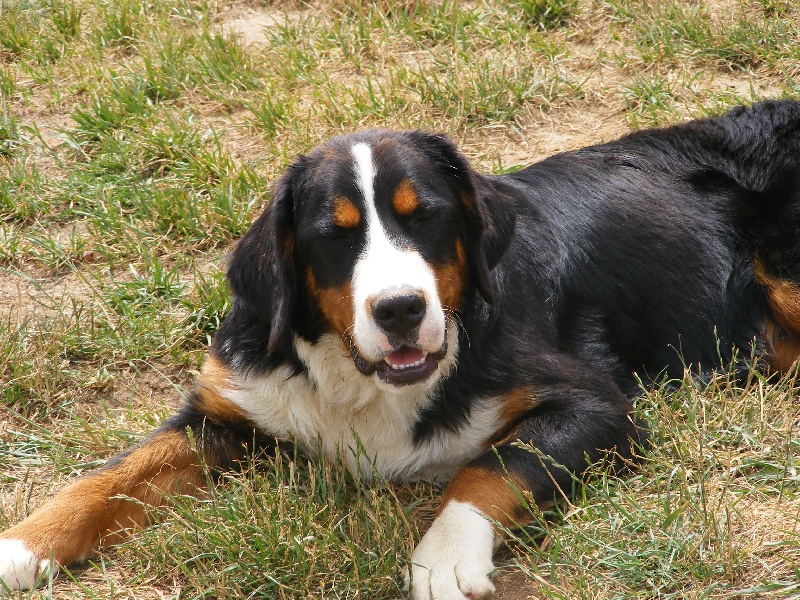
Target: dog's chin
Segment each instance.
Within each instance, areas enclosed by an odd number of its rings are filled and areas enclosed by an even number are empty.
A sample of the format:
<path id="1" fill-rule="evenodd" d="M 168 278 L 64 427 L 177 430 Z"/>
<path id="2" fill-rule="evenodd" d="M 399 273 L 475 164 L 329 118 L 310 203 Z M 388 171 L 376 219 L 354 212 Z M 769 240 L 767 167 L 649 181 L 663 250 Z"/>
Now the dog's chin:
<path id="1" fill-rule="evenodd" d="M 350 344 L 350 353 L 355 366 L 364 375 L 375 375 L 379 381 L 390 386 L 399 388 L 409 386 L 424 385 L 430 382 L 438 369 L 439 363 L 447 354 L 447 342 L 446 337 L 441 348 L 433 353 L 428 353 L 418 348 L 410 346 L 403 346 L 385 354 L 382 360 L 376 361 L 371 361 L 365 358 L 351 339 Z"/>

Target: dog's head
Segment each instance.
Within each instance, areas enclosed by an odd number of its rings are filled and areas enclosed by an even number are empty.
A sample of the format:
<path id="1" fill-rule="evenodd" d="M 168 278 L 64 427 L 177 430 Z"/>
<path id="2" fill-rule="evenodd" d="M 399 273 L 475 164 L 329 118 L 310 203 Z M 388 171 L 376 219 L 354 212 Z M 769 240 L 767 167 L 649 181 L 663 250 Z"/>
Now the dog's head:
<path id="1" fill-rule="evenodd" d="M 438 364 L 448 353 L 446 332 L 449 312 L 458 311 L 474 288 L 490 303 L 495 293 L 490 273 L 506 249 L 514 229 L 515 217 L 509 204 L 486 179 L 475 173 L 446 137 L 422 133 L 376 130 L 334 139 L 296 161 L 277 183 L 270 203 L 236 247 L 227 272 L 231 286 L 248 310 L 270 325 L 269 352 L 277 351 L 296 334 L 312 340 L 325 331 L 339 333 L 356 369 L 388 389 L 411 385 L 433 385 Z"/>

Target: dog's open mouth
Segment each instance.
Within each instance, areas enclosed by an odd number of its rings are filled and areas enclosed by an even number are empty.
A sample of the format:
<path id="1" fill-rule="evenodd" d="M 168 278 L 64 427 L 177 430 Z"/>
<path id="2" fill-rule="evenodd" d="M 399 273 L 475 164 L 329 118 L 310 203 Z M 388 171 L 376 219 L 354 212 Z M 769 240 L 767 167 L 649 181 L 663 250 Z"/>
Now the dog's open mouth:
<path id="1" fill-rule="evenodd" d="M 353 341 L 350 339 L 350 347 L 351 355 L 355 365 L 362 374 L 369 375 L 376 372 L 383 381 L 399 386 L 408 385 L 420 382 L 428 378 L 433 372 L 437 370 L 439 361 L 445 356 L 447 349 L 446 338 L 441 349 L 434 353 L 428 353 L 418 348 L 403 346 L 385 355 L 383 360 L 375 362 L 368 361 L 361 355 Z"/>
<path id="2" fill-rule="evenodd" d="M 414 383 L 425 379 L 437 369 L 438 362 L 433 355 L 426 353 L 419 349 L 404 346 L 385 356 L 383 362 L 378 364 L 377 371 L 379 377 L 384 381 L 398 385 L 404 385 Z"/>

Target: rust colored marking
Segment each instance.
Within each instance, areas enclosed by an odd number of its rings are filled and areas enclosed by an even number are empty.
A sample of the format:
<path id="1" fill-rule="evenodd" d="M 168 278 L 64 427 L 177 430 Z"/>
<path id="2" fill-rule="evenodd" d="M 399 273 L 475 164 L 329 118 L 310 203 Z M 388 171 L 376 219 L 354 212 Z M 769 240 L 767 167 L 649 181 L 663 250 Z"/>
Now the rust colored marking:
<path id="1" fill-rule="evenodd" d="M 351 284 L 349 281 L 339 288 L 318 288 L 312 271 L 309 267 L 307 274 L 307 282 L 309 290 L 314 298 L 316 303 L 330 327 L 340 335 L 344 335 L 348 328 L 354 324 L 354 303 Z"/>
<path id="2" fill-rule="evenodd" d="M 784 373 L 789 371 L 800 356 L 800 337 L 791 332 L 787 332 L 784 328 L 768 319 L 765 324 L 765 338 L 768 348 L 768 359 L 769 365 L 773 370 Z"/>
<path id="3" fill-rule="evenodd" d="M 527 388 L 520 388 L 509 393 L 506 397 L 502 399 L 502 406 L 500 416 L 503 421 L 507 423 L 516 421 L 529 411 L 536 407 L 539 403 L 532 391 Z"/>
<path id="4" fill-rule="evenodd" d="M 284 258 L 287 260 L 291 259 L 294 251 L 295 239 L 293 232 L 287 232 L 284 237 L 283 242 L 283 246 Z"/>
<path id="5" fill-rule="evenodd" d="M 513 475 L 478 467 L 467 465 L 458 470 L 448 486 L 443 499 L 439 512 L 452 500 L 471 503 L 486 516 L 502 526 L 508 527 L 525 520 L 528 513 L 523 507 L 519 497 L 526 488 Z"/>
<path id="6" fill-rule="evenodd" d="M 233 390 L 237 388 L 232 382 L 232 374 L 228 366 L 211 354 L 204 364 L 194 388 L 196 400 L 195 405 L 198 410 L 212 421 L 220 425 L 249 423 L 248 417 L 241 408 L 221 395 L 220 390 Z"/>
<path id="7" fill-rule="evenodd" d="M 412 213 L 419 207 L 419 198 L 410 180 L 404 178 L 396 188 L 393 197 L 393 206 L 396 213 L 404 216 Z"/>
<path id="8" fill-rule="evenodd" d="M 333 218 L 336 225 L 341 228 L 350 229 L 357 227 L 360 223 L 361 217 L 360 211 L 353 202 L 343 196 L 337 196 L 333 202 Z"/>
<path id="9" fill-rule="evenodd" d="M 778 323 L 784 327 L 796 333 L 800 333 L 800 287 L 794 282 L 773 277 L 767 274 L 760 260 L 756 258 L 754 262 L 754 270 L 757 282 L 766 288 L 770 306 Z"/>
<path id="10" fill-rule="evenodd" d="M 437 292 L 442 306 L 449 309 L 456 310 L 461 308 L 463 291 L 465 286 L 467 275 L 467 264 L 463 246 L 460 240 L 456 242 L 456 252 L 457 258 L 455 262 L 447 263 L 440 266 L 432 265 L 432 269 L 436 280 Z"/>
<path id="11" fill-rule="evenodd" d="M 757 282 L 765 288 L 774 319 L 767 319 L 765 325 L 765 337 L 769 350 L 769 355 L 768 359 L 771 367 L 780 372 L 785 372 L 789 370 L 800 356 L 800 286 L 795 282 L 774 277 L 767 273 L 761 261 L 756 257 L 754 261 L 754 271 Z"/>
<path id="12" fill-rule="evenodd" d="M 511 392 L 501 399 L 500 418 L 503 424 L 487 442 L 487 446 L 498 445 L 504 443 L 514 436 L 519 428 L 519 420 L 528 412 L 538 405 L 538 401 L 532 391 L 526 388 L 520 388 Z"/>
<path id="13" fill-rule="evenodd" d="M 460 194 L 460 198 L 461 202 L 468 214 L 472 214 L 475 208 L 474 197 L 462 190 Z"/>
<path id="14" fill-rule="evenodd" d="M 156 433 L 114 463 L 71 484 L 18 525 L 2 533 L 1 538 L 20 539 L 40 560 L 52 556 L 59 564 L 66 565 L 85 558 L 96 546 L 116 543 L 128 537 L 130 530 L 145 523 L 147 519 L 147 507 L 165 504 L 165 495 L 179 493 L 204 494 L 205 478 L 195 450 L 182 432 L 166 430 Z"/>
<path id="15" fill-rule="evenodd" d="M 233 389 L 232 378 L 232 371 L 224 362 L 214 355 L 209 355 L 203 365 L 201 372 L 201 378 L 220 388 Z"/>

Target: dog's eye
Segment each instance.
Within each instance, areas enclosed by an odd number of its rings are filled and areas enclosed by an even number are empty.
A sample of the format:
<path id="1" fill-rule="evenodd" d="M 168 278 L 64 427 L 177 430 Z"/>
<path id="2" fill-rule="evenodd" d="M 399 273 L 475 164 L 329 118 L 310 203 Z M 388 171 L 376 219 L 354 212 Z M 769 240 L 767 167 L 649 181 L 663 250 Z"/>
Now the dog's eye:
<path id="1" fill-rule="evenodd" d="M 354 231 L 347 229 L 341 229 L 325 236 L 331 241 L 337 244 L 351 247 L 354 245 L 356 236 Z"/>
<path id="2" fill-rule="evenodd" d="M 427 205 L 420 204 L 415 210 L 407 215 L 401 216 L 400 219 L 407 224 L 407 226 L 413 229 L 419 228 L 425 226 L 429 223 L 436 221 L 439 214 L 439 211 L 432 207 Z"/>
<path id="3" fill-rule="evenodd" d="M 351 250 L 355 247 L 360 235 L 357 228 L 340 227 L 331 221 L 327 222 L 319 222 L 313 227 L 309 229 L 305 237 L 309 246 L 313 246 L 319 253 L 337 255 Z"/>
<path id="4" fill-rule="evenodd" d="M 358 235 L 358 233 L 355 229 L 349 228 L 333 227 L 322 232 L 320 237 L 324 238 L 328 243 L 340 248 L 346 248 L 351 249 L 355 246 Z"/>

